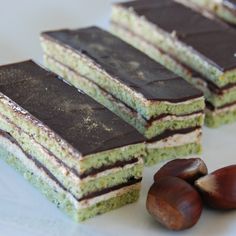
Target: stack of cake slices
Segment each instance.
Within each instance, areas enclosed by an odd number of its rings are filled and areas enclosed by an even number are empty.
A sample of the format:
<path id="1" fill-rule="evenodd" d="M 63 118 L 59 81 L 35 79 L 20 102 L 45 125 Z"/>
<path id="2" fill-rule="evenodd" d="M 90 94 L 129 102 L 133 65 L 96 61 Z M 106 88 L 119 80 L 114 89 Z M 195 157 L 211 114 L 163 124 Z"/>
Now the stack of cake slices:
<path id="1" fill-rule="evenodd" d="M 187 80 L 199 88 L 204 92 L 207 103 L 206 114 L 206 124 L 211 127 L 217 127 L 224 124 L 236 121 L 236 46 L 235 42 L 236 36 L 236 31 L 231 27 L 217 20 L 208 18 L 176 1 L 170 0 L 138 0 L 124 3 L 118 3 L 113 6 L 112 21 L 112 31 L 122 38 L 177 74 L 182 76 Z"/>
<path id="2" fill-rule="evenodd" d="M 64 30 L 45 32 L 41 34 L 41 41 L 44 52 L 45 65 L 51 70 L 58 74 L 75 87 L 83 91 L 118 115 L 133 126 L 148 139 L 146 143 L 147 154 L 144 159 L 147 165 L 151 165 L 163 160 L 176 157 L 186 157 L 200 154 L 201 150 L 201 136 L 204 117 L 204 98 L 201 92 L 188 83 L 183 79 L 163 67 L 138 50 L 129 45 L 115 36 L 97 27 L 90 27 L 77 30 Z"/>
<path id="3" fill-rule="evenodd" d="M 13 64 L 0 67 L 0 157 L 6 160 L 11 165 L 23 174 L 30 182 L 41 190 L 44 195 L 76 220 L 80 221 L 135 201 L 139 197 L 140 183 L 142 178 L 143 162 L 142 157 L 145 153 L 144 137 L 131 126 L 104 107 L 86 95 L 78 92 L 75 88 L 58 79 L 57 75 L 47 71 L 31 61 L 26 61 L 21 63 Z"/>

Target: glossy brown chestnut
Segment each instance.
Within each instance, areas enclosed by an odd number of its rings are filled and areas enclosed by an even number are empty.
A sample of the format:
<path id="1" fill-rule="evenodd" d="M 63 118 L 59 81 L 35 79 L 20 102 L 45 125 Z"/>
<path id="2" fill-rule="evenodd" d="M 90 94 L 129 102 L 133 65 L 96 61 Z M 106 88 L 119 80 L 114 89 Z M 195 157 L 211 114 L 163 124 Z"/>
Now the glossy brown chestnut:
<path id="1" fill-rule="evenodd" d="M 199 179 L 195 182 L 195 185 L 200 192 L 201 192 L 204 202 L 209 206 L 218 209 L 236 209 L 236 165 L 232 165 L 217 170 L 206 176 Z"/>
<path id="2" fill-rule="evenodd" d="M 164 165 L 154 176 L 154 181 L 156 182 L 160 180 L 160 178 L 168 176 L 173 176 L 178 177 L 192 184 L 196 180 L 201 177 L 207 174 L 208 170 L 205 164 L 202 159 L 198 158 L 192 158 L 188 159 L 176 159 L 169 162 Z"/>
<path id="3" fill-rule="evenodd" d="M 180 230 L 189 228 L 196 224 L 200 217 L 202 210 L 202 202 L 201 198 L 199 194 L 190 184 L 183 180 L 179 178 L 175 177 L 163 177 L 157 182 L 152 185 L 148 193 L 146 203 L 146 207 L 149 213 L 159 222 L 166 227 L 172 230 Z"/>

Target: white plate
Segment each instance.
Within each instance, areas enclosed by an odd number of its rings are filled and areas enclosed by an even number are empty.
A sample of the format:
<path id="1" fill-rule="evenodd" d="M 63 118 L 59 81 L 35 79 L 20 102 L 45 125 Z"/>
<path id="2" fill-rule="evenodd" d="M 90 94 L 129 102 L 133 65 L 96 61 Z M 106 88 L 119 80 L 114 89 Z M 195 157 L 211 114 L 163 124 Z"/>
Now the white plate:
<path id="1" fill-rule="evenodd" d="M 152 183 L 153 174 L 160 166 L 145 169 L 144 178 L 142 184 L 142 192 L 140 200 L 136 203 L 122 208 L 92 219 L 84 223 L 76 224 L 49 202 L 35 189 L 18 174 L 4 163 L 0 160 L 0 236 L 55 236 L 112 235 L 116 236 L 121 235 L 146 235 L 150 236 L 175 235 L 219 235 L 221 236 L 236 235 L 236 211 L 228 212 L 219 212 L 205 209 L 200 220 L 196 226 L 189 230 L 177 233 L 170 232 L 164 229 L 151 218 L 146 211 L 145 206 L 146 195 L 149 188 Z M 62 1 L 56 0 L 46 1 L 48 0 L 34 1 L 29 0 L 15 1 L 5 1 L 1 0 L 0 31 L 0 63 L 3 64 L 32 57 L 40 61 L 42 57 L 38 37 L 40 31 L 59 28 L 68 27 L 72 28 L 94 24 L 98 24 L 107 27 L 110 10 L 110 0 L 74 0 Z M 204 158 L 208 166 L 210 171 L 214 170 L 220 167 L 236 163 L 236 124 L 213 130 L 204 128 Z"/>

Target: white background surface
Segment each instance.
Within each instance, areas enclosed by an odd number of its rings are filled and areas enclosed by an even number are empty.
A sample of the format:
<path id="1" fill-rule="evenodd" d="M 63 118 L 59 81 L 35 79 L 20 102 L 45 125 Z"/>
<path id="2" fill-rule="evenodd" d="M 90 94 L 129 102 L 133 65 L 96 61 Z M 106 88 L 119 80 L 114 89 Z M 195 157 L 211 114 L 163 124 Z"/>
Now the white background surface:
<path id="1" fill-rule="evenodd" d="M 0 160 L 0 236 L 75 236 L 94 235 L 103 236 L 110 235 L 114 236 L 127 235 L 145 235 L 149 236 L 156 235 L 160 236 L 165 235 L 218 235 L 222 236 L 227 235 L 236 235 L 236 211 L 228 212 L 219 212 L 205 209 L 200 220 L 196 226 L 189 230 L 177 233 L 168 231 L 152 220 L 146 211 L 145 206 L 145 200 L 148 189 L 152 183 L 152 176 L 159 166 L 153 168 L 145 169 L 142 192 L 140 200 L 136 203 L 92 219 L 84 223 L 78 224 L 74 223 L 49 202 L 17 173 Z M 38 1 L 26 0 L 17 1 L 15 0 L 0 0 L 1 11 L 0 16 L 0 64 L 4 64 L 18 61 L 33 58 L 41 62 L 42 54 L 39 43 L 39 32 L 45 30 L 63 28 L 73 28 L 95 24 L 107 27 L 110 10 L 110 3 L 113 1 L 105 0 L 69 0 L 65 1 L 53 0 L 42 0 Z M 204 129 L 204 158 L 208 166 L 210 171 L 221 167 L 227 165 L 236 163 L 236 125 L 231 125 L 215 130 Z"/>

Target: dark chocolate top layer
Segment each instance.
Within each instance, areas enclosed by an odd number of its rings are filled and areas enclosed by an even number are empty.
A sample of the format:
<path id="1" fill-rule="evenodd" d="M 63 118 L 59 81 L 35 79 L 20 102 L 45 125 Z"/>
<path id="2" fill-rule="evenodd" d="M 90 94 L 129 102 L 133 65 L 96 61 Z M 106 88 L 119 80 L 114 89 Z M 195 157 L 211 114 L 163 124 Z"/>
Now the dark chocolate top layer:
<path id="1" fill-rule="evenodd" d="M 3 66 L 0 67 L 0 92 L 4 94 L 30 113 L 69 143 L 83 155 L 91 154 L 145 141 L 145 138 L 132 127 L 101 105 L 86 95 L 79 92 L 73 87 L 58 79 L 57 75 L 47 71 L 36 64 L 32 61 L 25 61 L 25 62 Z"/>
<path id="2" fill-rule="evenodd" d="M 231 70 L 236 68 L 236 42 L 235 44 L 236 36 L 236 31 L 225 24 L 219 22 L 208 18 L 193 10 L 172 0 L 139 0 L 120 4 L 124 7 L 132 7 L 136 13 L 141 16 L 145 16 L 146 19 L 160 28 L 169 33 L 175 33 L 177 38 L 184 43 L 190 46 L 202 56 L 202 58 L 206 60 L 221 71 Z"/>
<path id="3" fill-rule="evenodd" d="M 84 54 L 95 62 L 104 70 L 113 77 L 132 89 L 136 93 L 141 93 L 146 99 L 151 100 L 179 102 L 195 98 L 201 97 L 202 93 L 184 80 L 168 70 L 145 55 L 138 50 L 129 45 L 120 39 L 105 31 L 96 27 L 87 28 L 76 30 L 62 30 L 42 33 L 42 36 L 47 38 L 65 47 L 71 48 L 75 53 L 78 52 Z"/>

